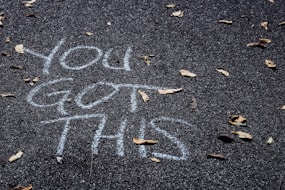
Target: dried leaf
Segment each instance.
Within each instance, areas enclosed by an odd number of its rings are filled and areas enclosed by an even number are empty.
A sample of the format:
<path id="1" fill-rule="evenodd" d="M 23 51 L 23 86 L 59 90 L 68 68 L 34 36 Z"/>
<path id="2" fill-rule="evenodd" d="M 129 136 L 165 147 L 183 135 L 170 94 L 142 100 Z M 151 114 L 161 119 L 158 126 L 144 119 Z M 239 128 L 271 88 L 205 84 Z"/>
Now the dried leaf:
<path id="1" fill-rule="evenodd" d="M 3 97 L 15 97 L 15 94 L 7 93 L 0 93 L 0 96 Z"/>
<path id="2" fill-rule="evenodd" d="M 107 24 L 109 27 L 112 23 L 111 22 L 107 22 Z"/>
<path id="3" fill-rule="evenodd" d="M 133 138 L 133 142 L 138 145 L 153 144 L 155 144 L 159 142 L 156 140 L 148 140 L 136 138 Z"/>
<path id="4" fill-rule="evenodd" d="M 187 70 L 181 70 L 179 71 L 182 76 L 191 77 L 196 77 L 197 75 L 196 74 L 191 72 Z"/>
<path id="5" fill-rule="evenodd" d="M 6 37 L 5 41 L 6 43 L 10 43 L 11 41 L 9 37 Z"/>
<path id="6" fill-rule="evenodd" d="M 273 143 L 274 142 L 273 137 L 269 137 L 267 141 L 267 145 L 268 143 L 269 145 Z"/>
<path id="7" fill-rule="evenodd" d="M 207 158 L 214 158 L 218 159 L 225 160 L 225 157 L 223 155 L 219 154 L 209 154 L 208 153 Z"/>
<path id="8" fill-rule="evenodd" d="M 162 161 L 154 157 L 151 157 L 150 160 L 154 161 L 152 162 L 160 163 Z"/>
<path id="9" fill-rule="evenodd" d="M 238 126 L 246 126 L 247 124 L 246 118 L 240 115 L 231 115 L 230 117 L 229 115 L 229 120 L 228 122 L 233 125 Z"/>
<path id="10" fill-rule="evenodd" d="M 142 58 L 144 62 L 148 65 L 152 64 L 151 63 L 150 58 L 155 56 L 152 54 L 151 55 L 141 56 L 141 60 Z"/>
<path id="11" fill-rule="evenodd" d="M 259 38 L 259 42 L 262 43 L 271 43 L 272 41 L 272 40 L 265 38 Z"/>
<path id="12" fill-rule="evenodd" d="M 178 17 L 183 17 L 184 16 L 184 12 L 180 10 L 178 11 L 176 11 L 171 14 L 171 16 Z"/>
<path id="13" fill-rule="evenodd" d="M 32 4 L 36 2 L 36 0 L 32 0 L 28 1 L 22 1 L 23 4 L 27 7 L 32 7 Z"/>
<path id="14" fill-rule="evenodd" d="M 12 186 L 9 187 L 8 190 L 32 190 L 32 185 L 31 184 L 26 187 L 20 185 Z"/>
<path id="15" fill-rule="evenodd" d="M 267 46 L 262 43 L 249 43 L 245 45 L 248 47 L 256 47 L 267 48 L 265 47 Z"/>
<path id="16" fill-rule="evenodd" d="M 9 158 L 9 162 L 13 162 L 21 158 L 23 154 L 22 150 L 21 152 L 20 150 L 18 153 L 14 155 Z"/>
<path id="17" fill-rule="evenodd" d="M 138 90 L 138 92 L 141 96 L 144 102 L 148 102 L 150 100 L 148 95 L 143 91 L 142 90 Z"/>
<path id="18" fill-rule="evenodd" d="M 190 103 L 190 108 L 194 109 L 197 108 L 197 100 L 193 97 L 192 96 L 192 101 Z"/>
<path id="19" fill-rule="evenodd" d="M 184 89 L 183 88 L 179 88 L 177 89 L 164 89 L 166 90 L 159 89 L 158 92 L 160 94 L 171 94 L 175 93 L 180 92 Z"/>
<path id="20" fill-rule="evenodd" d="M 273 61 L 269 60 L 265 60 L 265 64 L 268 65 L 266 66 L 273 69 L 276 68 L 276 65 Z"/>
<path id="21" fill-rule="evenodd" d="M 7 57 L 11 57 L 11 54 L 7 52 L 1 52 L 2 55 Z"/>
<path id="22" fill-rule="evenodd" d="M 276 1 L 272 0 L 269 0 L 269 2 L 274 3 Z"/>
<path id="23" fill-rule="evenodd" d="M 285 110 L 285 105 L 284 105 L 280 107 L 281 110 Z"/>
<path id="24" fill-rule="evenodd" d="M 266 30 L 268 30 L 268 22 L 261 22 L 261 26 Z"/>
<path id="25" fill-rule="evenodd" d="M 13 69 L 18 69 L 22 70 L 23 68 L 23 67 L 19 65 L 15 66 L 16 65 L 13 65 L 9 67 Z"/>
<path id="26" fill-rule="evenodd" d="M 176 4 L 174 4 L 170 3 L 172 4 L 167 4 L 166 7 L 168 8 L 172 8 L 176 7 Z"/>
<path id="27" fill-rule="evenodd" d="M 282 22 L 281 22 L 277 25 L 280 25 L 278 26 L 285 25 L 285 21 L 284 21 Z"/>
<path id="28" fill-rule="evenodd" d="M 234 22 L 230 20 L 220 20 L 217 22 L 226 24 L 230 25 Z"/>
<path id="29" fill-rule="evenodd" d="M 35 83 L 39 81 L 40 79 L 40 77 L 38 76 L 36 77 L 31 81 Z"/>
<path id="30" fill-rule="evenodd" d="M 19 44 L 15 46 L 15 48 L 16 52 L 21 53 L 23 54 L 24 52 L 24 48 L 23 44 Z"/>
<path id="31" fill-rule="evenodd" d="M 229 76 L 229 72 L 228 72 L 221 68 L 216 68 L 217 71 L 221 73 L 225 76 L 228 77 Z"/>
<path id="32" fill-rule="evenodd" d="M 222 134 L 218 136 L 218 139 L 223 141 L 224 142 L 229 143 L 233 142 L 233 138 L 228 135 L 224 134 Z"/>
<path id="33" fill-rule="evenodd" d="M 63 159 L 61 156 L 57 156 L 56 159 L 59 164 L 63 163 L 62 162 L 62 158 Z"/>
<path id="34" fill-rule="evenodd" d="M 84 33 L 88 36 L 92 36 L 94 34 L 90 32 L 86 32 Z"/>
<path id="35" fill-rule="evenodd" d="M 3 25 L 2 21 L 7 17 L 5 17 L 3 12 L 1 12 L 0 15 L 0 26 L 4 26 Z"/>
<path id="36" fill-rule="evenodd" d="M 232 134 L 238 135 L 239 138 L 243 139 L 252 140 L 253 139 L 252 135 L 251 135 L 248 133 L 240 131 L 231 131 Z"/>
<path id="37" fill-rule="evenodd" d="M 22 80 L 25 82 L 30 82 L 32 80 L 30 78 L 26 78 Z"/>

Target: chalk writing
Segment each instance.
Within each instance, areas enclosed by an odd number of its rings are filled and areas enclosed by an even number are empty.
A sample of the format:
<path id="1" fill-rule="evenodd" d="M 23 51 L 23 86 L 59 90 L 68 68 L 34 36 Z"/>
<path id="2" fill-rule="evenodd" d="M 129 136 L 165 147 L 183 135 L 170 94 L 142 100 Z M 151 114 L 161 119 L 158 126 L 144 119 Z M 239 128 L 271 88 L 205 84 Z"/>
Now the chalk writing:
<path id="1" fill-rule="evenodd" d="M 126 130 L 129 126 L 129 114 L 125 113 L 113 135 L 105 135 L 104 131 L 108 125 L 108 115 L 104 113 L 96 113 L 82 115 L 78 114 L 71 116 L 65 106 L 66 102 L 72 100 L 71 96 L 72 92 L 72 87 L 68 88 L 68 86 L 72 86 L 74 78 L 60 78 L 42 83 L 31 90 L 28 94 L 26 99 L 31 105 L 39 108 L 54 107 L 61 116 L 56 119 L 41 121 L 42 125 L 51 124 L 64 123 L 57 147 L 56 152 L 57 157 L 63 155 L 69 131 L 72 126 L 72 121 L 79 120 L 90 121 L 94 119 L 100 123 L 93 125 L 96 130 L 91 143 L 92 151 L 97 156 L 100 151 L 100 143 L 103 139 L 117 142 L 116 146 L 115 154 L 121 157 L 125 155 L 125 146 Z M 124 83 L 106 82 L 100 81 L 83 87 L 74 97 L 74 101 L 78 108 L 85 110 L 93 109 L 104 102 L 112 100 L 116 94 L 123 90 L 130 93 L 129 108 L 130 113 L 136 113 L 138 105 L 137 98 L 139 89 L 148 90 L 168 89 L 169 88 L 148 85 Z M 95 46 L 78 45 L 78 46 L 70 48 L 59 57 L 59 64 L 63 69 L 79 71 L 98 64 L 102 58 L 102 66 L 107 69 L 118 70 L 131 71 L 129 59 L 131 58 L 132 48 L 128 47 L 123 57 L 123 62 L 121 66 L 116 66 L 110 65 L 109 60 L 114 49 L 110 48 L 106 52 Z M 161 126 L 162 124 L 173 125 L 177 127 L 184 126 L 193 127 L 191 123 L 180 119 L 160 116 L 162 117 L 156 117 L 148 121 L 143 117 L 141 117 L 137 136 L 142 139 L 146 138 L 146 131 L 151 131 L 169 140 L 175 148 L 179 150 L 180 155 L 172 155 L 166 152 L 162 152 L 160 147 L 160 152 L 149 152 L 145 145 L 136 146 L 138 153 L 141 158 L 145 158 L 151 155 L 162 159 L 179 160 L 184 160 L 188 159 L 190 154 L 185 144 L 176 137 Z M 55 56 L 66 39 L 61 39 L 55 47 L 51 51 L 49 55 L 44 55 L 28 48 L 24 48 L 26 52 L 44 60 L 42 71 L 44 75 L 50 75 L 50 68 Z M 95 55 L 92 60 L 85 63 L 73 64 L 67 59 L 79 51 L 96 51 Z M 96 97 L 98 88 L 110 89 L 112 91 L 99 98 Z M 96 99 L 85 104 L 83 100 L 87 97 L 91 97 Z M 64 89 L 55 91 L 59 83 L 64 83 Z M 45 93 L 50 90 L 52 92 Z"/>
<path id="2" fill-rule="evenodd" d="M 128 47 L 126 51 L 125 55 L 123 59 L 123 66 L 121 67 L 115 67 L 110 65 L 108 61 L 109 58 L 113 49 L 109 49 L 104 55 L 102 50 L 95 46 L 86 46 L 80 45 L 69 49 L 69 50 L 63 53 L 59 60 L 60 64 L 64 69 L 73 70 L 81 70 L 93 65 L 97 64 L 98 62 L 101 58 L 103 56 L 102 64 L 104 67 L 109 69 L 116 70 L 121 70 L 130 71 L 130 65 L 129 61 L 132 51 L 131 47 Z M 68 55 L 73 53 L 78 50 L 96 50 L 97 52 L 97 56 L 91 61 L 83 65 L 79 66 L 69 66 L 66 61 Z M 49 55 L 48 56 L 38 53 L 35 51 L 25 47 L 24 51 L 33 55 L 40 58 L 44 59 L 43 68 L 43 74 L 48 75 L 50 74 L 49 69 L 53 59 L 55 55 L 59 50 L 61 46 L 65 41 L 65 39 L 61 39 L 58 43 L 53 49 Z"/>
<path id="3" fill-rule="evenodd" d="M 116 140 L 116 154 L 121 157 L 125 155 L 124 148 L 124 140 L 125 130 L 127 126 L 127 118 L 123 119 L 117 132 L 117 134 L 113 135 L 103 135 L 103 131 L 106 127 L 107 117 L 105 114 L 89 114 L 85 115 L 77 115 L 70 117 L 66 117 L 45 121 L 40 122 L 46 124 L 55 123 L 64 121 L 65 122 L 63 130 L 57 148 L 57 156 L 62 156 L 69 129 L 70 129 L 71 125 L 71 121 L 76 120 L 84 120 L 94 118 L 98 118 L 100 122 L 94 136 L 92 143 L 92 148 L 95 155 L 99 155 L 99 145 L 101 139 L 105 139 Z M 160 128 L 155 124 L 158 122 L 167 122 L 176 123 L 176 126 L 183 124 L 191 127 L 192 125 L 185 121 L 178 119 L 166 117 L 153 118 L 149 123 L 152 129 L 153 129 L 162 135 L 170 140 L 180 151 L 182 156 L 176 156 L 168 154 L 163 153 L 153 152 L 151 154 L 159 158 L 175 160 L 186 160 L 189 156 L 189 152 L 185 145 L 179 140 L 174 136 L 165 130 Z M 141 120 L 141 127 L 139 133 L 139 138 L 145 139 L 146 120 L 143 117 Z M 147 151 L 145 145 L 140 145 L 142 146 L 138 146 L 139 150 L 140 157 L 144 158 L 147 157 Z"/>

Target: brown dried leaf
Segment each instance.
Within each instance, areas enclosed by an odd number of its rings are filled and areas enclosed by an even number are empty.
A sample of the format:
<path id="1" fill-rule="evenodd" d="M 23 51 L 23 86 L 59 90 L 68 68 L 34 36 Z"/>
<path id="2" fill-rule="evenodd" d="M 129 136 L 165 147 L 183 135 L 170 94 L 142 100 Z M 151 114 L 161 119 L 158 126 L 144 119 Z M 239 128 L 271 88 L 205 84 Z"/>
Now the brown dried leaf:
<path id="1" fill-rule="evenodd" d="M 15 46 L 15 48 L 16 52 L 21 53 L 23 54 L 24 52 L 24 48 L 23 44 L 19 44 Z"/>
<path id="2" fill-rule="evenodd" d="M 22 1 L 23 4 L 27 7 L 32 7 L 32 4 L 36 2 L 36 0 L 32 0 L 28 1 Z"/>
<path id="3" fill-rule="evenodd" d="M 271 43 L 272 41 L 272 40 L 265 38 L 259 38 L 259 43 Z"/>
<path id="4" fill-rule="evenodd" d="M 268 65 L 266 66 L 273 69 L 276 68 L 276 65 L 273 61 L 269 60 L 265 60 L 265 64 Z"/>
<path id="5" fill-rule="evenodd" d="M 10 43 L 11 41 L 9 37 L 6 37 L 5 41 L 6 43 Z"/>
<path id="6" fill-rule="evenodd" d="M 222 134 L 218 136 L 218 139 L 223 141 L 224 142 L 229 143 L 233 142 L 233 138 L 228 135 L 224 134 Z"/>
<path id="7" fill-rule="evenodd" d="M 180 10 L 178 11 L 176 11 L 171 14 L 171 16 L 178 17 L 183 17 L 184 16 L 184 12 Z"/>
<path id="8" fill-rule="evenodd" d="M 281 22 L 277 25 L 280 25 L 278 26 L 285 25 L 285 21 L 284 21 L 282 22 Z"/>
<path id="9" fill-rule="evenodd" d="M 26 187 L 19 185 L 14 186 L 10 186 L 8 190 L 32 190 L 32 185 L 31 184 Z"/>
<path id="10" fill-rule="evenodd" d="M 166 7 L 168 8 L 172 8 L 176 7 L 176 4 L 174 4 L 170 3 L 172 4 L 167 4 Z"/>
<path id="11" fill-rule="evenodd" d="M 21 152 L 20 150 L 19 152 L 14 155 L 13 155 L 9 158 L 9 162 L 13 162 L 21 158 L 23 154 L 22 150 Z"/>
<path id="12" fill-rule="evenodd" d="M 148 102 L 150 100 L 148 95 L 143 91 L 142 90 L 138 90 L 138 92 L 141 96 L 144 102 Z"/>
<path id="13" fill-rule="evenodd" d="M 3 97 L 15 97 L 15 94 L 7 93 L 0 93 L 0 96 Z"/>
<path id="14" fill-rule="evenodd" d="M 260 26 L 261 25 L 265 30 L 268 30 L 268 22 L 261 22 Z"/>
<path id="15" fill-rule="evenodd" d="M 262 43 L 249 43 L 245 45 L 248 47 L 257 47 L 266 48 L 266 45 Z"/>
<path id="16" fill-rule="evenodd" d="M 191 72 L 187 70 L 181 70 L 179 71 L 182 76 L 191 77 L 196 77 L 197 75 L 196 74 Z"/>
<path id="17" fill-rule="evenodd" d="M 92 36 L 94 34 L 90 32 L 86 32 L 84 33 L 88 36 Z"/>
<path id="18" fill-rule="evenodd" d="M 145 55 L 147 56 L 143 56 L 141 57 L 146 64 L 149 65 L 151 64 L 150 57 L 150 55 Z M 154 54 L 150 54 L 152 55 Z M 155 56 L 151 56 L 153 57 Z"/>
<path id="19" fill-rule="evenodd" d="M 214 158 L 218 159 L 225 160 L 225 157 L 223 155 L 219 154 L 209 154 L 208 153 L 207 158 Z"/>
<path id="20" fill-rule="evenodd" d="M 229 76 L 229 72 L 228 72 L 225 70 L 221 68 L 216 68 L 217 71 L 221 73 L 225 76 L 228 77 Z"/>
<path id="21" fill-rule="evenodd" d="M 154 157 L 151 157 L 150 160 L 154 161 L 152 162 L 160 163 L 162 161 Z"/>
<path id="22" fill-rule="evenodd" d="M 217 22 L 226 24 L 230 25 L 234 22 L 230 20 L 220 20 Z"/>
<path id="23" fill-rule="evenodd" d="M 11 57 L 11 54 L 7 52 L 1 52 L 2 55 L 7 57 Z"/>
<path id="24" fill-rule="evenodd" d="M 269 145 L 274 143 L 273 137 L 270 136 L 267 141 L 267 145 L 268 143 Z"/>
<path id="25" fill-rule="evenodd" d="M 231 115 L 230 117 L 229 115 L 229 120 L 228 122 L 233 125 L 238 126 L 246 126 L 247 124 L 246 118 L 240 115 Z"/>
<path id="26" fill-rule="evenodd" d="M 40 77 L 38 76 L 36 77 L 31 81 L 35 83 L 39 81 L 40 79 Z"/>
<path id="27" fill-rule="evenodd" d="M 155 144 L 159 142 L 156 140 L 148 140 L 136 138 L 133 138 L 133 142 L 138 145 L 153 144 Z"/>
<path id="28" fill-rule="evenodd" d="M 232 134 L 238 135 L 239 138 L 243 139 L 252 140 L 253 139 L 252 135 L 251 135 L 248 133 L 240 131 L 231 131 Z"/>
<path id="29" fill-rule="evenodd" d="M 159 89 L 158 92 L 160 94 L 171 94 L 175 93 L 180 92 L 184 89 L 183 88 L 179 88 L 177 89 L 163 89 L 165 90 Z"/>
<path id="30" fill-rule="evenodd" d="M 0 26 L 4 26 L 3 25 L 2 21 L 7 17 L 5 17 L 3 12 L 1 12 L 0 15 Z"/>

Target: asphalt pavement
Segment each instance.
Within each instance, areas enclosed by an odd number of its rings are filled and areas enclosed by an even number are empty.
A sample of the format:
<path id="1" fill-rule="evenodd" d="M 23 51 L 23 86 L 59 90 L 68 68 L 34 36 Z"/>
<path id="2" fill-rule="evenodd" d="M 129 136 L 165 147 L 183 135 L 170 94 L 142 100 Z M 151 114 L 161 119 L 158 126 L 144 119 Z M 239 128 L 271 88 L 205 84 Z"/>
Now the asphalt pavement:
<path id="1" fill-rule="evenodd" d="M 274 190 L 285 189 L 285 109 L 285 76 L 285 29 L 284 2 L 264 0 L 256 1 L 241 0 L 159 1 L 92 1 L 40 0 L 28 2 L 0 0 L 0 76 L 1 80 L 0 91 L 1 118 L 0 131 L 0 189 L 38 189 L 42 190 L 55 189 L 83 190 L 90 189 L 232 189 L 263 189 Z M 8 161 L 21 150 L 23 155 L 18 159 Z M 181 76 L 181 70 L 190 71 L 190 76 Z M 240 131 L 246 133 L 245 140 L 237 135 Z M 162 94 L 171 89 L 174 93 Z"/>

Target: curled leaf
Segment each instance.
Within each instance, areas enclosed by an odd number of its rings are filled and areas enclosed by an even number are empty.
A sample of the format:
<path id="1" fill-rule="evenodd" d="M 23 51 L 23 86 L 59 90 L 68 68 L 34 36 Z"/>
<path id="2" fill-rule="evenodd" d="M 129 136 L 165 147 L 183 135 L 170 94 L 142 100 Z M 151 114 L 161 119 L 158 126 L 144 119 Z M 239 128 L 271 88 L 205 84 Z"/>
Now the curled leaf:
<path id="1" fill-rule="evenodd" d="M 151 157 L 150 160 L 154 161 L 152 162 L 160 163 L 162 161 L 154 157 Z"/>
<path id="2" fill-rule="evenodd" d="M 24 152 L 20 151 L 19 152 L 9 158 L 9 162 L 13 162 L 21 158 L 23 154 L 23 153 Z"/>
<path id="3" fill-rule="evenodd" d="M 36 77 L 31 81 L 35 83 L 39 81 L 40 79 L 40 77 L 38 76 Z"/>
<path id="4" fill-rule="evenodd" d="M 266 66 L 273 69 L 276 68 L 276 65 L 273 61 L 269 60 L 265 60 L 265 64 L 268 65 Z"/>
<path id="5" fill-rule="evenodd" d="M 23 66 L 17 65 L 13 65 L 9 67 L 13 69 L 18 69 L 22 70 L 23 68 Z"/>
<path id="6" fill-rule="evenodd" d="M 23 4 L 27 7 L 32 7 L 32 4 L 36 2 L 36 0 L 32 0 L 28 1 L 22 1 Z"/>
<path id="7" fill-rule="evenodd" d="M 261 22 L 260 26 L 261 25 L 265 30 L 268 30 L 268 22 Z"/>
<path id="8" fill-rule="evenodd" d="M 267 145 L 268 143 L 269 145 L 273 143 L 274 142 L 273 137 L 269 137 L 267 141 Z"/>
<path id="9" fill-rule="evenodd" d="M 175 93 L 180 92 L 184 89 L 183 88 L 180 88 L 176 89 L 166 89 L 162 90 L 164 89 L 159 89 L 158 92 L 160 94 L 171 94 Z"/>
<path id="10" fill-rule="evenodd" d="M 3 97 L 15 97 L 15 94 L 7 93 L 0 93 L 0 96 Z"/>
<path id="11" fill-rule="evenodd" d="M 229 115 L 229 120 L 228 122 L 233 125 L 238 126 L 246 126 L 247 124 L 246 118 L 240 115 L 231 115 L 230 117 Z"/>
<path id="12" fill-rule="evenodd" d="M 262 43 L 271 43 L 272 41 L 272 40 L 265 38 L 259 38 L 259 42 Z"/>
<path id="13" fill-rule="evenodd" d="M 223 155 L 219 154 L 209 154 L 208 153 L 207 158 L 217 158 L 215 159 L 225 160 L 225 157 Z"/>
<path id="14" fill-rule="evenodd" d="M 225 70 L 221 68 L 216 68 L 217 71 L 221 73 L 225 76 L 227 76 L 225 77 L 229 76 L 229 72 L 228 72 Z"/>
<path id="15" fill-rule="evenodd" d="M 153 144 L 155 144 L 159 142 L 156 140 L 148 140 L 136 138 L 133 138 L 133 142 L 138 145 Z"/>
<path id="16" fill-rule="evenodd" d="M 253 139 L 252 135 L 251 135 L 248 133 L 240 131 L 231 131 L 232 134 L 238 135 L 239 138 L 248 140 L 252 140 Z"/>
<path id="17" fill-rule="evenodd" d="M 226 24 L 230 25 L 234 22 L 230 20 L 220 20 L 217 22 Z"/>
<path id="18" fill-rule="evenodd" d="M 142 90 L 138 90 L 138 92 L 141 96 L 144 102 L 148 102 L 150 100 L 148 95 L 143 91 Z"/>
<path id="19" fill-rule="evenodd" d="M 9 184 L 9 189 L 7 190 L 32 190 L 32 185 L 31 184 L 27 186 L 26 187 L 18 184 L 18 185 L 13 186 L 15 185 L 11 186 Z"/>
<path id="20" fill-rule="evenodd" d="M 265 47 L 267 46 L 262 43 L 257 42 L 259 43 L 252 42 L 254 43 L 249 43 L 245 45 L 248 47 L 256 47 L 267 48 Z"/>
<path id="21" fill-rule="evenodd" d="M 16 52 L 21 53 L 23 54 L 24 52 L 24 48 L 23 44 L 19 44 L 15 46 L 15 48 Z"/>
<path id="22" fill-rule="evenodd" d="M 9 37 L 6 37 L 5 41 L 6 43 L 10 43 L 11 41 Z"/>
<path id="23" fill-rule="evenodd" d="M 167 4 L 166 7 L 169 8 L 173 8 L 177 5 L 175 4 Z"/>
<path id="24" fill-rule="evenodd" d="M 171 16 L 178 17 L 183 17 L 184 16 L 184 12 L 180 10 L 178 11 L 176 11 L 171 14 Z"/>
<path id="25" fill-rule="evenodd" d="M 284 105 L 280 107 L 281 110 L 285 110 L 285 105 Z"/>
<path id="26" fill-rule="evenodd" d="M 284 21 L 282 22 L 281 22 L 277 25 L 280 25 L 278 26 L 285 25 L 285 21 Z"/>
<path id="27" fill-rule="evenodd" d="M 92 36 L 94 34 L 90 32 L 86 32 L 84 33 L 88 36 Z"/>
<path id="28" fill-rule="evenodd" d="M 191 77 L 196 77 L 197 75 L 196 74 L 191 72 L 187 70 L 181 70 L 179 71 L 182 76 Z"/>

